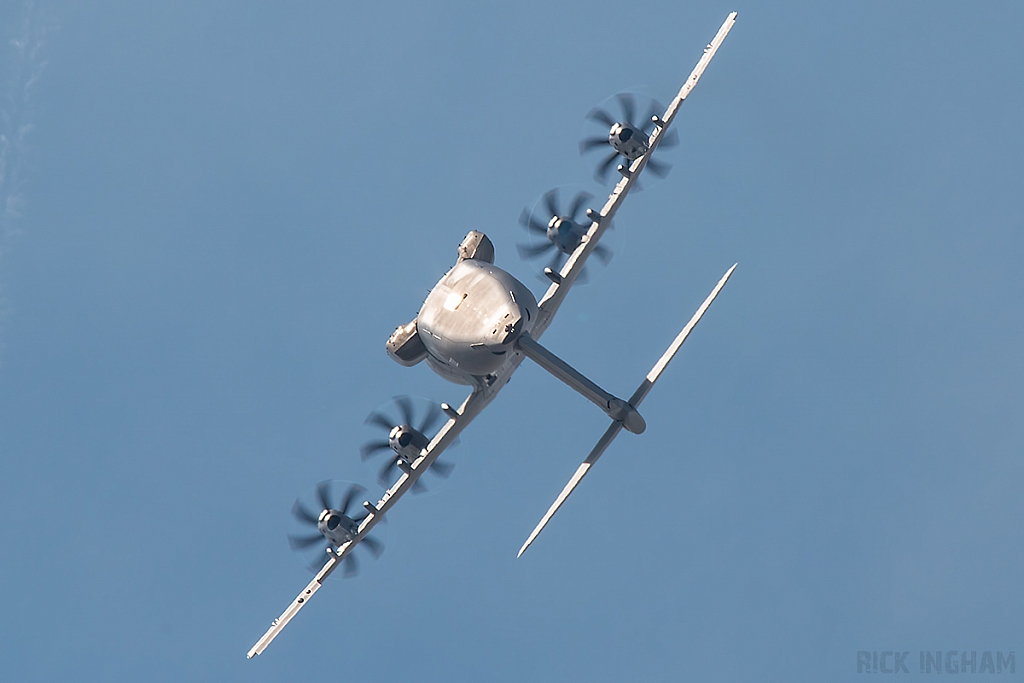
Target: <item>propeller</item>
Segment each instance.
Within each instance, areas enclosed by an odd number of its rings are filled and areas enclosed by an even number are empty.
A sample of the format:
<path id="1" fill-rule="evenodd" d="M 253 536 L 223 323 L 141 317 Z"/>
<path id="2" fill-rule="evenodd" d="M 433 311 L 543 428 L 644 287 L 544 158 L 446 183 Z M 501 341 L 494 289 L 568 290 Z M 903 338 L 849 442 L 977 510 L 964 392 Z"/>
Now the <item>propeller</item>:
<path id="1" fill-rule="evenodd" d="M 354 484 L 349 485 L 338 499 L 333 496 L 331 481 L 323 481 L 316 487 L 316 504 L 319 509 L 318 513 L 298 498 L 292 508 L 292 514 L 301 525 L 314 527 L 318 532 L 299 535 L 288 534 L 289 545 L 294 551 L 304 552 L 318 547 L 317 553 L 308 564 L 313 572 L 319 571 L 339 547 L 353 538 L 358 531 L 358 525 L 370 514 L 359 506 L 353 511 L 353 506 L 366 491 L 364 487 Z M 342 562 L 343 576 L 347 578 L 355 575 L 358 571 L 358 561 L 353 552 L 349 552 Z M 379 557 L 384 549 L 383 543 L 371 536 L 365 536 L 357 545 L 364 546 L 375 557 Z"/>
<path id="2" fill-rule="evenodd" d="M 547 258 L 546 267 L 554 271 L 560 270 L 568 256 L 578 247 L 591 225 L 591 220 L 587 217 L 585 209 L 587 203 L 592 199 L 592 195 L 584 191 L 578 191 L 564 211 L 561 207 L 558 187 L 545 193 L 532 212 L 524 208 L 520 218 L 520 223 L 528 232 L 542 238 L 530 243 L 521 243 L 517 245 L 517 250 L 521 258 L 528 261 Z M 593 254 L 606 264 L 611 260 L 612 252 L 606 245 L 598 244 L 594 249 Z"/>
<path id="3" fill-rule="evenodd" d="M 369 440 L 360 447 L 361 460 L 366 461 L 382 453 L 390 453 L 377 475 L 381 485 L 388 486 L 393 482 L 396 472 L 406 465 L 411 465 L 427 446 L 442 418 L 442 412 L 438 404 L 424 400 L 418 401 L 409 396 L 401 395 L 393 398 L 391 404 L 374 411 L 366 419 L 365 423 L 386 433 L 388 437 Z M 436 459 L 428 470 L 444 478 L 449 477 L 455 465 Z M 419 478 L 412 487 L 413 492 L 420 493 L 427 490 Z M 417 410 L 416 403 L 426 404 Z"/>
<path id="4" fill-rule="evenodd" d="M 631 93 L 624 92 L 616 94 L 615 99 L 618 104 L 619 119 L 606 109 L 597 106 L 587 114 L 586 118 L 606 128 L 609 132 L 584 138 L 579 144 L 579 150 L 581 155 L 602 147 L 611 151 L 596 165 L 595 178 L 603 184 L 609 171 L 617 162 L 622 154 L 610 144 L 614 128 L 621 126 L 640 132 L 648 139 L 655 127 L 653 116 L 664 114 L 664 107 L 654 99 L 649 100 L 645 116 L 640 119 L 636 119 L 637 105 L 637 97 Z M 663 162 L 657 162 L 652 158 L 646 163 L 656 177 L 664 177 L 672 167 L 668 164 Z M 678 144 L 678 132 L 673 128 L 659 141 L 659 148 L 672 148 Z"/>

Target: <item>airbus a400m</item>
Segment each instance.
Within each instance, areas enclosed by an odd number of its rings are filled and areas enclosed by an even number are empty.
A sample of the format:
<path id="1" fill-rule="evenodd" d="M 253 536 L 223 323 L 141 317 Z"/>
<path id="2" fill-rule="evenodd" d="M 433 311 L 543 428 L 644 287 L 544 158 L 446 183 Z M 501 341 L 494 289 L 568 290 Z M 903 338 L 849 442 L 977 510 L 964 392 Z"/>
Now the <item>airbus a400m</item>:
<path id="1" fill-rule="evenodd" d="M 546 242 L 520 250 L 527 257 L 553 252 L 553 258 L 543 272 L 551 283 L 539 301 L 527 286 L 496 264 L 493 242 L 481 232 L 471 230 L 459 246 L 456 263 L 431 290 L 415 319 L 398 327 L 386 343 L 387 353 L 404 367 L 424 363 L 448 381 L 471 387 L 470 394 L 459 407 L 444 403 L 433 407 L 425 420 L 414 420 L 411 407 L 401 398 L 398 419 L 378 414 L 369 420 L 387 431 L 388 439 L 366 445 L 363 455 L 392 451 L 381 477 L 401 473 L 377 501 L 365 500 L 358 515 L 349 511 L 363 489 L 350 487 L 335 509 L 326 486 L 318 489 L 319 514 L 300 505 L 295 511 L 300 520 L 316 528 L 318 534 L 292 539 L 299 547 L 325 544 L 324 561 L 310 582 L 247 654 L 250 658 L 261 653 L 318 590 L 329 575 L 344 564 L 346 574 L 354 570 L 353 550 L 362 543 L 376 556 L 383 547 L 368 534 L 407 491 L 421 487 L 419 480 L 426 471 L 445 472 L 438 458 L 508 382 L 523 360 L 530 359 L 599 407 L 609 418 L 611 423 L 518 551 L 521 556 L 620 432 L 642 433 L 647 425 L 638 410 L 645 397 L 728 280 L 736 266 L 730 268 L 628 399 L 609 393 L 538 342 L 592 255 L 608 256 L 600 240 L 626 197 L 648 165 L 653 172 L 668 170 L 651 159 L 659 145 L 673 142 L 669 127 L 735 22 L 736 13 L 729 15 L 679 91 L 663 112 L 648 114 L 648 121 L 636 123 L 632 98 L 620 97 L 622 121 L 601 110 L 592 111 L 591 118 L 608 126 L 608 135 L 581 142 L 581 153 L 608 144 L 610 154 L 597 169 L 601 176 L 620 157 L 619 179 L 601 209 L 588 209 L 579 217 L 586 199 L 575 201 L 567 215 L 561 215 L 551 193 L 544 200 L 552 219 L 546 224 L 525 216 L 524 223 L 534 233 L 543 234 Z M 446 418 L 434 434 L 429 434 L 441 418 Z"/>

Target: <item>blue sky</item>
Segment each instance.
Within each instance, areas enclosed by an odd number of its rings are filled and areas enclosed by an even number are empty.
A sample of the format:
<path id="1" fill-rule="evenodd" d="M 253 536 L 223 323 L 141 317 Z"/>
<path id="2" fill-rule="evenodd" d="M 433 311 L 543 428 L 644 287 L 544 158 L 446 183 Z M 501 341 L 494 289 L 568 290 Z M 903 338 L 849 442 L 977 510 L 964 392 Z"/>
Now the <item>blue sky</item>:
<path id="1" fill-rule="evenodd" d="M 914 677 L 918 650 L 1015 651 L 1024 658 L 1022 431 L 1024 252 L 1021 6 L 1017 3 L 590 3 L 261 3 L 36 3 L 3 3 L 0 319 L 0 670 L 15 681 L 395 679 L 424 681 L 853 680 L 858 650 L 908 650 Z M 310 577 L 286 544 L 291 503 L 326 478 L 357 480 L 379 492 L 357 459 L 365 415 L 398 392 L 458 403 L 466 390 L 387 359 L 383 343 L 396 325 L 410 320 L 470 229 L 482 229 L 495 241 L 498 263 L 541 292 L 530 267 L 517 259 L 518 213 L 554 185 L 577 184 L 598 191 L 576 149 L 587 110 L 619 90 L 635 89 L 670 100 L 730 9 L 740 19 L 677 120 L 682 145 L 665 155 L 674 171 L 629 199 L 617 218 L 615 260 L 569 296 L 544 343 L 611 391 L 628 395 L 728 266 L 740 262 L 731 282 L 645 403 L 646 434 L 621 436 L 526 556 L 515 552 L 606 425 L 604 415 L 530 363 L 464 435 L 454 476 L 432 495 L 405 498 L 390 516 L 386 553 L 352 581 L 332 580 L 260 659 L 243 655 Z"/>

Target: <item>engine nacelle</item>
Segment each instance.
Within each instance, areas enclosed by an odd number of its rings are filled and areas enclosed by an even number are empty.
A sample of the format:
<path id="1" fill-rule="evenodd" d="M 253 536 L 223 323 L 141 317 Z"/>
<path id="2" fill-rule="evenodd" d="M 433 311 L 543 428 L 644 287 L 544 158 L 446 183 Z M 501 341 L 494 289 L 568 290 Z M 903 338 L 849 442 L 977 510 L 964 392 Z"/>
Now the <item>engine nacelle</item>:
<path id="1" fill-rule="evenodd" d="M 460 245 L 458 249 L 458 262 L 468 259 L 481 261 L 492 264 L 494 263 L 494 248 L 493 244 L 485 234 L 474 229 L 466 237 Z"/>
<path id="2" fill-rule="evenodd" d="M 403 366 L 410 367 L 426 359 L 427 351 L 418 333 L 416 320 L 398 327 L 388 340 L 386 344 L 387 353 L 390 357 Z"/>
<path id="3" fill-rule="evenodd" d="M 409 464 L 418 458 L 422 452 L 429 444 L 429 439 L 419 431 L 407 425 L 394 426 L 389 435 L 389 445 L 395 453 Z"/>
<path id="4" fill-rule="evenodd" d="M 358 523 L 346 515 L 336 510 L 323 510 L 320 514 L 317 527 L 319 531 L 333 546 L 338 547 L 352 539 L 358 531 Z"/>
<path id="5" fill-rule="evenodd" d="M 582 226 L 577 224 L 569 218 L 553 216 L 547 225 L 546 238 L 563 253 L 570 254 L 578 247 L 587 231 L 589 226 Z"/>
<path id="6" fill-rule="evenodd" d="M 642 131 L 626 123 L 616 123 L 609 131 L 609 142 L 613 148 L 631 162 L 643 155 L 648 149 L 648 136 Z"/>

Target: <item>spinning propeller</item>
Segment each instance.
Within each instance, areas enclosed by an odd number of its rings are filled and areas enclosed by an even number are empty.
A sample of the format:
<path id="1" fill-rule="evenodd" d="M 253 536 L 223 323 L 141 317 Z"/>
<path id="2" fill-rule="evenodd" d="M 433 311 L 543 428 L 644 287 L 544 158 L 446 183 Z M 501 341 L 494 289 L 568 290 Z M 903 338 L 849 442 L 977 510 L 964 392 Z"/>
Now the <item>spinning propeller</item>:
<path id="1" fill-rule="evenodd" d="M 390 487 L 396 470 L 405 470 L 417 459 L 428 445 L 433 435 L 428 436 L 438 425 L 442 417 L 442 412 L 438 405 L 432 402 L 422 401 L 428 404 L 420 420 L 416 420 L 414 401 L 411 397 L 403 395 L 394 398 L 391 406 L 376 410 L 367 417 L 366 424 L 380 429 L 388 434 L 388 438 L 368 441 L 360 449 L 361 458 L 365 461 L 380 453 L 390 451 L 387 461 L 378 473 L 380 484 Z M 450 475 L 454 465 L 436 459 L 428 470 L 444 478 Z M 427 488 L 418 479 L 411 490 L 422 493 Z M 399 415 L 393 418 L 395 409 Z"/>
<path id="2" fill-rule="evenodd" d="M 350 511 L 355 501 L 367 491 L 357 484 L 350 485 L 335 508 L 332 503 L 331 481 L 324 481 L 317 486 L 316 493 L 320 510 L 318 514 L 297 499 L 292 509 L 293 516 L 302 524 L 316 528 L 318 533 L 301 536 L 288 535 L 289 543 L 292 549 L 298 551 L 306 551 L 319 546 L 318 553 L 310 563 L 310 568 L 318 572 L 334 552 L 357 534 L 359 525 L 369 514 L 364 509 L 353 515 Z M 384 550 L 383 543 L 371 536 L 365 536 L 358 545 L 366 548 L 377 558 Z M 358 563 L 353 553 L 349 552 L 343 561 L 344 578 L 354 576 L 358 571 Z"/>
<path id="3" fill-rule="evenodd" d="M 608 133 L 585 138 L 580 142 L 579 149 L 581 155 L 608 144 L 612 149 L 611 153 L 598 164 L 595 171 L 595 178 L 603 184 L 609 171 L 620 156 L 625 158 L 627 164 L 647 153 L 649 138 L 655 127 L 653 116 L 663 113 L 664 109 L 656 100 L 650 100 L 645 116 L 639 120 L 635 118 L 637 109 L 635 96 L 630 93 L 620 93 L 615 96 L 622 116 L 617 120 L 605 109 L 598 107 L 590 111 L 586 118 L 607 127 Z M 668 164 L 651 158 L 647 162 L 647 166 L 656 177 L 664 177 L 672 167 Z M 659 143 L 659 147 L 670 148 L 678 145 L 678 133 L 674 129 L 669 131 Z"/>
<path id="4" fill-rule="evenodd" d="M 578 192 L 570 204 L 564 211 L 560 209 L 559 190 L 555 188 L 547 192 L 532 212 L 524 209 L 520 217 L 520 223 L 532 234 L 543 236 L 543 240 L 525 244 L 518 244 L 517 249 L 521 258 L 532 261 L 552 253 L 546 267 L 552 271 L 559 271 L 567 258 L 581 243 L 592 222 L 585 209 L 585 205 L 592 199 L 592 195 L 584 191 Z M 599 243 L 592 252 L 606 265 L 611 258 L 613 252 L 606 246 Z M 586 278 L 581 274 L 579 281 Z"/>

